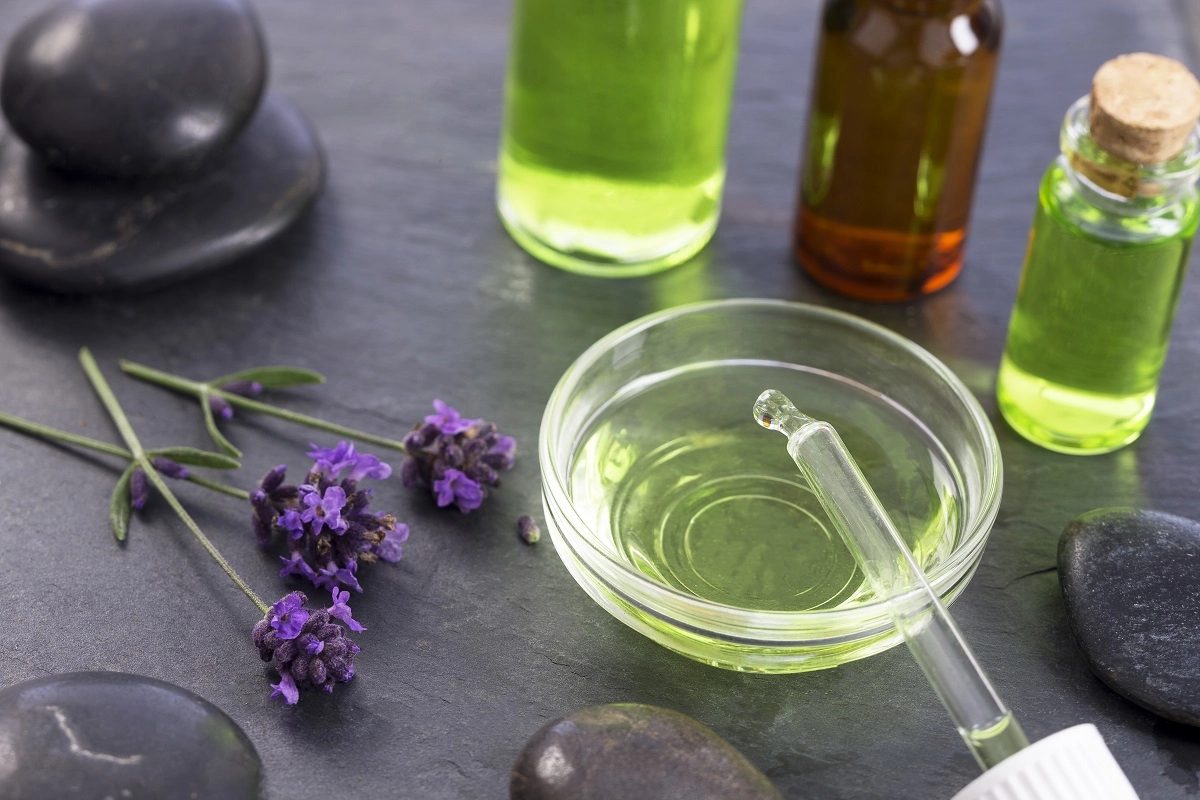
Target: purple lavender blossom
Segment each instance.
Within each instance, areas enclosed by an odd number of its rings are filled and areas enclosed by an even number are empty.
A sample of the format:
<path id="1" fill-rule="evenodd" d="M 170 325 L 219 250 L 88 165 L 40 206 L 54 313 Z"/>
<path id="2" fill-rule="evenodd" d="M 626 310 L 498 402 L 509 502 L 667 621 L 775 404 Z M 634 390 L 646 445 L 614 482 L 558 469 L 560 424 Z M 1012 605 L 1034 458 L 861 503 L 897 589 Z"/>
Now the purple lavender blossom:
<path id="1" fill-rule="evenodd" d="M 346 683 L 354 677 L 353 656 L 361 650 L 345 633 L 345 629 L 334 622 L 333 610 L 340 606 L 337 597 L 333 608 L 309 612 L 302 607 L 308 599 L 301 592 L 293 592 L 274 604 L 266 616 L 256 624 L 253 630 L 253 640 L 263 661 L 270 662 L 280 677 L 279 682 L 271 684 L 271 698 L 281 697 L 286 704 L 293 705 L 298 702 L 301 690 L 322 690 L 330 693 L 336 683 Z M 275 609 L 282 605 L 289 609 L 294 621 L 301 611 L 305 616 L 291 637 L 284 637 L 274 625 Z M 338 613 L 351 618 L 350 610 L 343 598 Z"/>
<path id="2" fill-rule="evenodd" d="M 300 511 L 295 508 L 289 508 L 281 515 L 279 515 L 277 524 L 287 532 L 290 539 L 297 539 L 302 538 L 305 532 L 304 521 Z"/>
<path id="3" fill-rule="evenodd" d="M 399 522 L 386 538 L 377 544 L 372 546 L 372 552 L 382 560 L 394 563 L 400 561 L 402 557 L 402 544 L 408 539 L 410 531 L 408 525 Z"/>
<path id="4" fill-rule="evenodd" d="M 346 479 L 356 482 L 365 478 L 383 480 L 390 477 L 392 471 L 390 465 L 379 460 L 376 456 L 368 454 L 358 456 Z"/>
<path id="5" fill-rule="evenodd" d="M 499 472 L 511 469 L 515 462 L 516 441 L 512 437 L 500 434 L 494 424 L 483 420 L 470 420 L 462 418 L 458 411 L 437 399 L 433 405 L 438 413 L 426 417 L 423 423 L 415 426 L 405 437 L 406 455 L 399 468 L 400 480 L 405 487 L 429 487 L 439 507 L 455 506 L 464 513 L 478 508 L 486 497 L 488 487 L 499 487 L 500 481 Z"/>
<path id="6" fill-rule="evenodd" d="M 362 588 L 356 576 L 357 570 L 357 561 L 350 560 L 343 567 L 332 561 L 328 562 L 317 571 L 317 575 L 313 582 L 319 588 L 327 589 L 334 588 L 339 584 L 345 585 L 360 593 L 362 592 Z"/>
<path id="7" fill-rule="evenodd" d="M 480 421 L 462 418 L 457 410 L 436 398 L 433 402 L 436 413 L 425 417 L 423 421 L 437 426 L 441 434 L 451 436 L 465 432 L 475 425 Z"/>
<path id="8" fill-rule="evenodd" d="M 446 470 L 442 478 L 434 482 L 433 489 L 438 507 L 444 507 L 454 504 L 463 514 L 480 507 L 484 497 L 483 490 L 480 484 L 457 469 L 450 468 Z"/>
<path id="9" fill-rule="evenodd" d="M 301 521 L 312 524 L 316 533 L 320 533 L 323 526 L 338 534 L 343 533 L 347 527 L 347 522 L 341 518 L 341 511 L 346 504 L 346 492 L 341 486 L 331 486 L 326 488 L 323 497 L 315 486 L 305 485 L 301 487 L 301 501 L 306 508 L 300 514 Z"/>
<path id="10" fill-rule="evenodd" d="M 349 629 L 356 632 L 360 632 L 366 630 L 366 628 L 353 619 L 351 610 L 347 602 L 350 596 L 348 591 L 339 591 L 335 586 L 332 590 L 333 605 L 328 610 L 329 614 L 345 623 Z"/>
<path id="11" fill-rule="evenodd" d="M 208 405 L 213 414 L 217 419 L 228 420 L 232 418 L 234 413 L 233 409 L 229 402 L 220 396 L 214 395 L 208 395 Z"/>
<path id="12" fill-rule="evenodd" d="M 150 492 L 148 479 L 144 471 L 140 468 L 136 468 L 130 477 L 129 488 L 131 505 L 133 509 L 141 511 L 149 500 Z"/>
<path id="13" fill-rule="evenodd" d="M 285 565 L 279 573 L 280 577 L 286 577 L 293 574 L 314 581 L 316 578 L 316 573 L 313 569 L 307 562 L 300 551 L 293 551 L 289 557 L 280 556 L 280 560 L 284 562 Z"/>
<path id="14" fill-rule="evenodd" d="M 328 465 L 325 469 L 333 479 L 347 467 L 353 465 L 357 456 L 353 443 L 340 441 L 335 448 L 322 448 L 315 444 L 309 444 L 313 449 L 305 454 L 319 463 L 324 461 Z"/>
<path id="15" fill-rule="evenodd" d="M 289 705 L 295 705 L 299 699 L 299 690 L 292 676 L 289 672 L 281 673 L 280 683 L 274 684 L 270 684 L 271 691 L 270 698 L 283 697 L 285 703 Z"/>
<path id="16" fill-rule="evenodd" d="M 268 623 L 275 631 L 280 640 L 291 640 L 298 637 L 304 624 L 311 614 L 303 606 L 306 598 L 302 593 L 294 592 L 273 604 L 267 616 Z"/>
<path id="17" fill-rule="evenodd" d="M 296 576 L 306 579 L 325 592 L 344 587 L 361 593 L 362 587 L 357 575 L 360 564 L 381 560 L 398 561 L 402 553 L 401 545 L 409 536 L 408 526 L 398 523 L 393 516 L 369 510 L 372 490 L 358 486 L 357 476 L 390 475 L 391 468 L 372 455 L 356 453 L 352 444 L 343 442 L 333 449 L 314 446 L 310 454 L 316 461 L 301 486 L 284 485 L 286 467 L 280 466 L 268 473 L 250 499 L 254 512 L 252 521 L 255 534 L 265 549 L 281 539 L 287 542 L 286 556 L 281 554 L 281 577 Z M 339 475 L 348 469 L 350 473 L 343 478 Z"/>
<path id="18" fill-rule="evenodd" d="M 337 481 L 344 470 L 349 469 L 346 480 L 357 482 L 365 478 L 383 480 L 391 475 L 391 466 L 371 454 L 358 454 L 353 444 L 341 440 L 335 448 L 322 448 L 315 444 L 311 444 L 312 450 L 306 454 L 319 464 L 318 471 L 329 476 L 330 480 Z"/>

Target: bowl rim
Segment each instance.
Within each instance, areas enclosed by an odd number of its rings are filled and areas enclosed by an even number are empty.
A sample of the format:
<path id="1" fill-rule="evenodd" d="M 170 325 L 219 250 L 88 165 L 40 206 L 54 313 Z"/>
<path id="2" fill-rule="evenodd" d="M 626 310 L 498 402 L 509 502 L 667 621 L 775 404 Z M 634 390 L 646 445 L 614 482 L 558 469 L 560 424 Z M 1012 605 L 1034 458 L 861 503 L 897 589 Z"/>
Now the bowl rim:
<path id="1" fill-rule="evenodd" d="M 756 639 L 776 647 L 796 643 L 797 637 L 843 638 L 853 632 L 872 633 L 891 625 L 886 601 L 878 600 L 846 608 L 800 611 L 757 610 L 707 600 L 652 579 L 597 545 L 590 537 L 573 531 L 592 532 L 570 501 L 565 465 L 560 464 L 555 452 L 566 411 L 565 402 L 585 373 L 620 343 L 647 330 L 683 317 L 715 311 L 768 311 L 822 317 L 834 323 L 857 328 L 916 357 L 950 387 L 985 444 L 980 462 L 982 490 L 977 513 L 964 523 L 964 543 L 939 563 L 927 577 L 941 597 L 954 593 L 959 578 L 969 580 L 977 566 L 999 509 L 1003 486 L 1002 458 L 996 432 L 976 397 L 950 368 L 923 347 L 890 329 L 853 314 L 814 304 L 764 298 L 734 298 L 678 305 L 640 317 L 606 334 L 584 351 L 564 372 L 547 401 L 539 432 L 538 451 L 548 517 L 552 507 L 567 518 L 565 527 L 573 528 L 572 535 L 547 518 L 550 534 L 561 534 L 573 556 L 611 590 L 620 590 L 624 598 L 670 622 L 745 642 Z M 910 593 L 915 599 L 920 589 Z"/>

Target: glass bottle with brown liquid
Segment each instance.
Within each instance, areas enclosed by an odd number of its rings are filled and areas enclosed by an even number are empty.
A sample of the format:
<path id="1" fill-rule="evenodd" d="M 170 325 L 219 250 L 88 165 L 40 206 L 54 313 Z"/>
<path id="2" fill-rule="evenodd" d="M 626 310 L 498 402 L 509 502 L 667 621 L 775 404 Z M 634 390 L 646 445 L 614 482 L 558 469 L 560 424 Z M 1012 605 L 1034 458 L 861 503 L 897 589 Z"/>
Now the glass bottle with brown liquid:
<path id="1" fill-rule="evenodd" d="M 931 293 L 949 284 L 961 269 L 970 204 L 1000 46 L 1002 18 L 998 0 L 825 0 L 794 238 L 795 257 L 814 280 L 843 294 L 862 300 L 897 301 Z"/>

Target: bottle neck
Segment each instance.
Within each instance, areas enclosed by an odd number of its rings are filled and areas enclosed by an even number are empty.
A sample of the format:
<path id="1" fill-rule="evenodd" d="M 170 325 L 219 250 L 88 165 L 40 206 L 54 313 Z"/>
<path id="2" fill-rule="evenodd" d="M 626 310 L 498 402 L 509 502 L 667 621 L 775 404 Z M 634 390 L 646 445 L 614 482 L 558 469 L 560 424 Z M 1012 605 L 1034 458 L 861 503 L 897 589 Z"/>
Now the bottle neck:
<path id="1" fill-rule="evenodd" d="M 1099 147 L 1090 136 L 1088 120 L 1090 107 L 1089 98 L 1085 96 L 1072 105 L 1064 118 L 1060 139 L 1064 168 L 1075 191 L 1090 204 L 1106 212 L 1126 217 L 1151 216 L 1162 213 L 1179 201 L 1194 187 L 1200 175 L 1200 133 L 1193 133 L 1185 150 L 1169 161 L 1157 164 L 1135 164 L 1116 157 Z"/>
<path id="2" fill-rule="evenodd" d="M 981 0 L 874 0 L 877 4 L 897 12 L 915 16 L 941 17 L 951 13 L 958 13 L 978 4 Z"/>

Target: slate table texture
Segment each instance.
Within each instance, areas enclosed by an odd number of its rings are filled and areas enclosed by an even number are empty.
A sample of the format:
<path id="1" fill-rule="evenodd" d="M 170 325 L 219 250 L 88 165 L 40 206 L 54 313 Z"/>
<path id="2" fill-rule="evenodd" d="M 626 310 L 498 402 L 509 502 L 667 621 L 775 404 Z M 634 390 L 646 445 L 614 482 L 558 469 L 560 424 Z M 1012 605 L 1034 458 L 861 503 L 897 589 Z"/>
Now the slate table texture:
<path id="1" fill-rule="evenodd" d="M 272 53 L 272 86 L 311 115 L 328 151 L 331 184 L 311 215 L 267 250 L 222 271 L 153 293 L 67 298 L 0 283 L 0 409 L 108 440 L 117 437 L 75 363 L 79 346 L 91 346 L 147 444 L 207 444 L 199 418 L 189 401 L 118 376 L 121 356 L 200 378 L 266 362 L 302 365 L 326 372 L 330 383 L 284 394 L 287 406 L 398 438 L 439 396 L 474 416 L 487 416 L 518 437 L 524 455 L 483 510 L 468 516 L 440 510 L 394 481 L 378 488 L 377 502 L 413 526 L 403 562 L 372 567 L 354 612 L 368 626 L 354 682 L 289 709 L 267 698 L 267 680 L 248 637 L 258 615 L 159 501 L 138 517 L 123 548 L 108 533 L 106 504 L 118 472 L 102 459 L 81 459 L 36 440 L 0 430 L 0 686 L 53 672 L 98 669 L 137 672 L 177 683 L 217 704 L 243 726 L 263 756 L 270 798 L 502 798 L 523 742 L 548 720 L 582 706 L 622 701 L 658 704 L 695 716 L 740 748 L 791 798 L 947 798 L 977 775 L 975 764 L 904 647 L 825 672 L 771 677 L 722 671 L 676 656 L 614 620 L 575 585 L 547 540 L 527 548 L 514 535 L 517 516 L 540 511 L 536 440 L 542 409 L 560 374 L 597 337 L 647 312 L 704 299 L 755 296 L 812 302 L 857 313 L 914 339 L 952 367 L 977 394 L 997 429 L 1005 465 L 1005 497 L 981 566 L 953 613 L 1033 740 L 1081 722 L 1095 722 L 1143 799 L 1200 794 L 1200 743 L 1195 730 L 1164 722 L 1116 695 L 1092 676 L 1071 638 L 1053 569 L 1059 532 L 1079 512 L 1124 503 L 1200 518 L 1200 280 L 1186 286 L 1154 420 L 1135 446 L 1089 459 L 1052 454 L 1019 439 L 996 414 L 993 389 L 1040 175 L 1055 154 L 1061 117 L 1104 59 L 1144 49 L 1195 63 L 1185 8 L 1163 0 L 1008 0 L 1004 51 L 978 187 L 965 272 L 949 290 L 920 302 L 879 307 L 843 300 L 808 283 L 790 263 L 788 236 L 819 4 L 814 0 L 747 0 L 724 217 L 713 243 L 689 264 L 653 278 L 619 281 L 588 280 L 543 266 L 512 243 L 495 219 L 493 192 L 510 8 L 499 0 L 395 1 L 258 0 Z M 264 596 L 282 594 L 277 562 L 256 551 L 242 504 L 185 486 L 179 492 L 218 546 Z M 245 486 L 279 462 L 300 463 L 309 431 L 245 413 L 225 428 L 248 456 L 234 479 Z M 7 0 L 0 24 L 3 39 L 42 2 Z"/>

